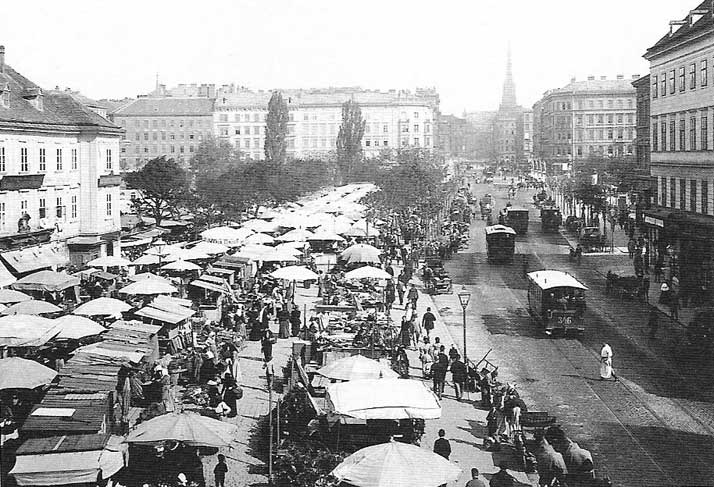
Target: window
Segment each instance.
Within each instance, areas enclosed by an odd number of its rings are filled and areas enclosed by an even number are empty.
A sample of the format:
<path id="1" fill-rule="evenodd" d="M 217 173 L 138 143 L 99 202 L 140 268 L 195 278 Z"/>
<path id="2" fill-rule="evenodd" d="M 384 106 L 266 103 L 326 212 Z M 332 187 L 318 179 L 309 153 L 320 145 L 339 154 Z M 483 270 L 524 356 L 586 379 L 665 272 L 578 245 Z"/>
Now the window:
<path id="1" fill-rule="evenodd" d="M 671 207 L 675 207 L 676 197 L 676 178 L 672 177 L 669 182 L 669 202 Z"/>
<path id="2" fill-rule="evenodd" d="M 622 124 L 623 122 L 623 114 L 617 114 L 617 124 Z"/>
<path id="3" fill-rule="evenodd" d="M 658 79 L 657 75 L 653 75 L 652 78 L 652 97 L 653 99 L 657 98 L 658 94 Z"/>
<path id="4" fill-rule="evenodd" d="M 418 138 L 414 138 L 414 146 L 418 147 L 419 145 L 420 147 L 420 139 Z"/>
<path id="5" fill-rule="evenodd" d="M 46 150 L 44 147 L 39 149 L 39 170 L 42 171 L 46 171 Z"/>
<path id="6" fill-rule="evenodd" d="M 419 118 L 419 112 L 414 112 L 414 118 Z"/>
<path id="7" fill-rule="evenodd" d="M 607 132 L 607 138 L 609 139 L 613 139 L 613 130 L 611 129 L 610 128 Z"/>
<path id="8" fill-rule="evenodd" d="M 617 131 L 617 139 L 622 140 L 623 138 L 624 132 L 622 128 L 618 128 Z"/>
<path id="9" fill-rule="evenodd" d="M 666 74 L 667 73 L 663 72 L 660 78 L 661 88 L 660 92 L 662 97 L 666 96 L 667 92 L 667 88 L 666 83 L 667 83 Z"/>
<path id="10" fill-rule="evenodd" d="M 695 212 L 696 212 L 697 208 L 697 180 L 692 179 L 694 180 L 690 180 L 690 206 L 689 210 Z"/>
<path id="11" fill-rule="evenodd" d="M 679 192 L 680 190 L 679 207 L 680 209 L 684 210 L 686 206 L 686 191 L 687 187 L 686 183 L 686 179 L 682 178 L 680 178 L 680 185 Z"/>
<path id="12" fill-rule="evenodd" d="M 113 169 L 112 164 L 112 153 L 111 149 L 107 149 L 106 152 L 106 170 L 110 171 Z"/>
<path id="13" fill-rule="evenodd" d="M 0 172 L 5 172 L 6 170 L 6 158 L 5 147 L 1 146 L 0 147 Z"/>
<path id="14" fill-rule="evenodd" d="M 6 223 L 6 206 L 5 202 L 0 202 L 0 229 L 5 229 Z"/>
<path id="15" fill-rule="evenodd" d="M 56 200 L 56 218 L 61 219 L 63 215 L 62 197 L 57 197 Z"/>
<path id="16" fill-rule="evenodd" d="M 612 114 L 608 114 L 607 117 L 607 123 L 609 124 L 613 124 L 613 116 Z"/>
<path id="17" fill-rule="evenodd" d="M 674 94 L 676 89 L 675 70 L 671 70 L 670 72 L 669 79 L 669 92 L 670 94 Z"/>
<path id="18" fill-rule="evenodd" d="M 384 140 L 383 142 L 383 146 L 386 147 L 388 146 L 388 140 Z"/>
<path id="19" fill-rule="evenodd" d="M 660 123 L 661 129 L 661 133 L 660 150 L 663 151 L 667 150 L 667 138 L 666 140 L 667 132 L 667 124 L 665 120 L 662 120 Z"/>
<path id="20" fill-rule="evenodd" d="M 679 150 L 682 151 L 686 150 L 686 138 L 685 123 L 685 119 L 680 119 L 679 126 Z"/>
<path id="21" fill-rule="evenodd" d="M 144 135 L 144 140 L 147 141 L 149 140 L 149 136 L 148 132 L 146 132 L 142 135 Z"/>
<path id="22" fill-rule="evenodd" d="M 700 84 L 702 87 L 707 86 L 708 80 L 708 60 L 705 59 L 700 62 Z"/>
<path id="23" fill-rule="evenodd" d="M 706 114 L 701 116 L 700 135 L 700 150 L 708 150 L 708 118 Z"/>
<path id="24" fill-rule="evenodd" d="M 689 151 L 697 151 L 696 136 L 696 117 L 691 117 L 690 119 L 689 136 L 690 140 L 689 141 Z"/>
<path id="25" fill-rule="evenodd" d="M 112 216 L 112 195 L 107 193 L 106 198 L 106 215 L 108 216 Z"/>
<path id="26" fill-rule="evenodd" d="M 413 131 L 416 133 L 420 132 L 419 131 L 419 125 L 417 124 L 416 123 L 413 127 Z"/>
<path id="27" fill-rule="evenodd" d="M 669 143 L 669 151 L 675 151 L 676 131 L 676 124 L 675 120 L 671 120 L 670 122 Z"/>
<path id="28" fill-rule="evenodd" d="M 603 124 L 603 115 L 601 114 L 599 115 L 597 115 L 597 124 Z"/>
<path id="29" fill-rule="evenodd" d="M 588 125 L 593 125 L 594 121 L 594 119 L 593 115 L 588 115 L 587 117 L 587 121 Z"/>
<path id="30" fill-rule="evenodd" d="M 684 92 L 686 88 L 685 77 L 685 67 L 680 67 L 679 70 L 679 90 L 680 92 Z"/>
<path id="31" fill-rule="evenodd" d="M 219 117 L 219 122 L 228 122 L 228 115 L 226 114 L 220 114 Z"/>
<path id="32" fill-rule="evenodd" d="M 39 201 L 39 218 L 41 219 L 46 217 L 46 202 L 45 198 L 40 198 Z"/>
<path id="33" fill-rule="evenodd" d="M 62 150 L 63 149 L 60 148 L 56 149 L 56 169 L 57 171 L 61 171 L 63 167 L 62 156 Z"/>
<path id="34" fill-rule="evenodd" d="M 660 179 L 660 183 L 659 192 L 661 201 L 661 205 L 665 207 L 667 206 L 667 189 L 666 191 L 667 178 L 661 177 Z"/>
<path id="35" fill-rule="evenodd" d="M 21 147 L 20 152 L 20 171 L 23 172 L 28 172 L 29 170 L 28 151 L 27 147 Z"/>
<path id="36" fill-rule="evenodd" d="M 389 131 L 389 126 L 388 124 L 384 124 L 383 127 L 383 133 L 388 133 Z"/>
<path id="37" fill-rule="evenodd" d="M 696 88 L 696 63 L 692 63 L 690 66 L 689 78 L 689 89 L 691 90 Z"/>
<path id="38" fill-rule="evenodd" d="M 707 215 L 709 206 L 708 201 L 708 181 L 704 179 L 701 182 L 701 193 L 700 197 L 701 201 L 701 212 Z"/>
<path id="39" fill-rule="evenodd" d="M 76 220 L 77 216 L 77 196 L 72 194 L 71 199 L 71 218 Z"/>
<path id="40" fill-rule="evenodd" d="M 659 149 L 658 132 L 658 128 L 657 123 L 655 120 L 653 123 L 652 129 L 651 150 L 654 151 L 658 151 Z"/>

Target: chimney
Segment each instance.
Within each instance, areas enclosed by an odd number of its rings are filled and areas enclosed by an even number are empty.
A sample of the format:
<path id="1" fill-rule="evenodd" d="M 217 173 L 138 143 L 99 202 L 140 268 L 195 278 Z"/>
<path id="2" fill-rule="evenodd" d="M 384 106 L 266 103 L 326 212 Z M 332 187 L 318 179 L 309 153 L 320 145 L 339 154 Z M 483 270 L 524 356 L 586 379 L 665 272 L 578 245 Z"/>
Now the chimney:
<path id="1" fill-rule="evenodd" d="M 2 45 L 0 45 L 0 74 L 4 73 L 5 71 L 5 47 Z"/>
<path id="2" fill-rule="evenodd" d="M 601 75 L 600 80 L 607 80 L 607 76 L 602 76 Z"/>
<path id="3" fill-rule="evenodd" d="M 616 77 L 617 80 L 624 80 L 624 75 L 620 74 L 619 73 Z"/>
<path id="4" fill-rule="evenodd" d="M 595 76 L 590 75 L 590 76 L 587 77 L 587 80 L 590 81 L 591 81 L 595 80 Z"/>

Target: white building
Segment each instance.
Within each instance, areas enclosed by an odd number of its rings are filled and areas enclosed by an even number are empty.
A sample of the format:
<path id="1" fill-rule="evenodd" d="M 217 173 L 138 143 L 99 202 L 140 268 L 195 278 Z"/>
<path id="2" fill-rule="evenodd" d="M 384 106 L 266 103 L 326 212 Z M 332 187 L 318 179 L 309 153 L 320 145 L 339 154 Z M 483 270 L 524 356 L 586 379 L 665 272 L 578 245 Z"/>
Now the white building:
<path id="1" fill-rule="evenodd" d="M 0 48 L 0 257 L 16 275 L 48 267 L 68 265 L 69 261 L 78 264 L 100 255 L 117 252 L 120 227 L 118 159 L 121 129 L 77 101 L 67 92 L 46 92 L 5 64 L 5 50 Z"/>
<path id="2" fill-rule="evenodd" d="M 342 118 L 342 104 L 352 98 L 360 105 L 366 125 L 363 140 L 363 147 L 366 157 L 375 157 L 381 150 L 414 147 L 433 149 L 435 145 L 435 130 L 439 99 L 435 91 L 418 89 L 415 94 L 405 91 L 370 91 L 357 88 L 341 88 L 320 90 L 281 90 L 290 112 L 288 128 L 288 156 L 304 158 L 313 157 L 322 158 L 335 151 L 337 138 Z M 218 138 L 228 140 L 248 156 L 257 160 L 264 159 L 265 122 L 271 91 L 219 90 L 214 107 L 214 135 Z"/>

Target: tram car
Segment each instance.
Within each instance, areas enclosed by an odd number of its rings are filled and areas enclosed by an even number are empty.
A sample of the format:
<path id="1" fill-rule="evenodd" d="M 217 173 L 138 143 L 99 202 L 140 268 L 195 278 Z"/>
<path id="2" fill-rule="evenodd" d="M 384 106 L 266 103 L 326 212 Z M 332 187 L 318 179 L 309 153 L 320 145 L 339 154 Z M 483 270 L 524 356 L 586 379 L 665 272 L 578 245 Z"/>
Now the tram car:
<path id="1" fill-rule="evenodd" d="M 502 225 L 493 225 L 485 228 L 486 241 L 487 247 L 487 257 L 489 262 L 512 262 L 514 257 L 516 232 L 512 228 Z"/>
<path id="2" fill-rule="evenodd" d="M 541 219 L 542 231 L 548 233 L 557 232 L 559 228 L 562 223 L 562 217 L 561 212 L 559 208 L 554 206 L 542 206 L 541 209 Z"/>
<path id="3" fill-rule="evenodd" d="M 542 327 L 547 335 L 551 335 L 558 331 L 567 334 L 567 332 L 584 332 L 585 292 L 588 288 L 581 283 L 570 274 L 555 270 L 541 270 L 527 274 L 528 282 L 528 310 L 533 321 Z"/>
<path id="4" fill-rule="evenodd" d="M 504 222 L 505 225 L 510 227 L 519 235 L 523 235 L 527 233 L 528 229 L 528 224 L 529 214 L 528 209 L 521 208 L 507 207 Z"/>

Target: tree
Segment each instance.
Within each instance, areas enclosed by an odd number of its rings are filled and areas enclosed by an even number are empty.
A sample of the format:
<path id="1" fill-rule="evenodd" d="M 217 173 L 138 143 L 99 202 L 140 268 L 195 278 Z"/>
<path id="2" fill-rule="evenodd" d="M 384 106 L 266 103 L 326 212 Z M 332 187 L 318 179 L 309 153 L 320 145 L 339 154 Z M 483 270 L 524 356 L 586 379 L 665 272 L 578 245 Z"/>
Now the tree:
<path id="1" fill-rule="evenodd" d="M 241 163 L 241 153 L 231 143 L 225 140 L 217 140 L 213 138 L 208 138 L 199 144 L 190 162 L 191 169 L 195 173 L 197 177 L 206 176 L 215 176 L 224 172 Z"/>
<path id="2" fill-rule="evenodd" d="M 365 122 L 362 117 L 361 109 L 358 103 L 351 99 L 342 104 L 342 123 L 339 130 L 336 142 L 338 161 L 342 170 L 343 177 L 349 177 L 353 172 L 357 164 L 361 161 L 362 155 L 362 140 L 365 129 Z"/>
<path id="3" fill-rule="evenodd" d="M 189 188 L 188 178 L 185 170 L 172 159 L 161 156 L 148 162 L 141 170 L 125 174 L 125 182 L 130 188 L 138 190 L 141 194 L 134 204 L 138 212 L 144 212 L 154 218 L 158 225 L 163 219 L 176 214 L 177 205 L 187 197 Z"/>
<path id="4" fill-rule="evenodd" d="M 274 91 L 268 104 L 268 112 L 266 120 L 266 127 L 264 149 L 265 157 L 266 161 L 274 164 L 280 167 L 285 162 L 287 145 L 287 126 L 289 117 L 287 104 L 279 91 Z"/>

